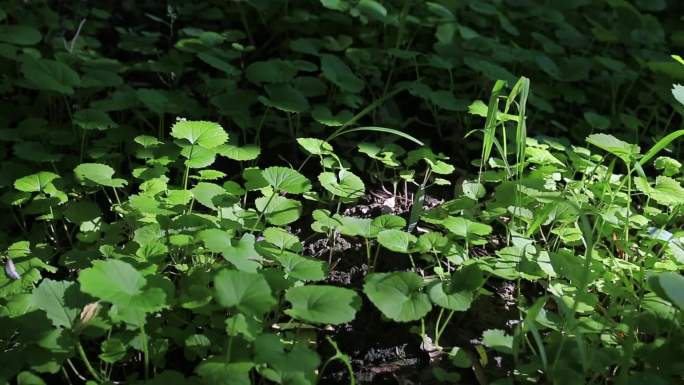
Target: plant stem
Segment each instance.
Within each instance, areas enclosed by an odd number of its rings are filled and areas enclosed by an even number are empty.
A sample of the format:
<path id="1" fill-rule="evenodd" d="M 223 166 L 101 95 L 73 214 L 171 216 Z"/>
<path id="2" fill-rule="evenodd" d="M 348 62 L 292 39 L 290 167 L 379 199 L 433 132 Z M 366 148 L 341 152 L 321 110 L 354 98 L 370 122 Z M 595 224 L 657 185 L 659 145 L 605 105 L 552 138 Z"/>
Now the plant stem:
<path id="1" fill-rule="evenodd" d="M 80 341 L 76 341 L 76 345 L 77 353 L 78 351 L 80 357 L 84 363 L 89 373 L 94 377 L 96 381 L 101 382 L 102 380 L 98 374 L 92 366 L 88 358 Z"/>

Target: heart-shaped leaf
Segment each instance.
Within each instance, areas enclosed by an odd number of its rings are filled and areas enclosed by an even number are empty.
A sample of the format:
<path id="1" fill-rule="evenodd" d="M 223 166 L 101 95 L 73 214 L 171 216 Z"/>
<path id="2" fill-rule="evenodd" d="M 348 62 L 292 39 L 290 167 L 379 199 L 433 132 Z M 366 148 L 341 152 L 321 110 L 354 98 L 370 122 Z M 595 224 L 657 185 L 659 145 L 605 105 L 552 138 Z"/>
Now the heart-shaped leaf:
<path id="1" fill-rule="evenodd" d="M 228 139 L 228 135 L 222 127 L 217 123 L 206 121 L 197 121 L 179 120 L 172 126 L 171 135 L 174 138 L 187 140 L 190 144 L 202 146 L 207 149 L 211 149 L 219 146 L 225 143 Z"/>
<path id="2" fill-rule="evenodd" d="M 422 292 L 423 281 L 420 276 L 412 272 L 395 272 L 393 273 L 379 273 L 369 274 L 366 278 L 363 290 L 373 304 L 387 317 L 398 322 L 407 322 L 421 319 L 430 311 L 432 307 L 427 294 Z"/>
<path id="3" fill-rule="evenodd" d="M 301 194 L 311 189 L 311 183 L 307 178 L 297 171 L 290 168 L 277 166 L 267 168 L 261 172 L 263 179 L 272 187 L 276 190 L 294 194 Z"/>
<path id="4" fill-rule="evenodd" d="M 285 313 L 295 318 L 309 322 L 323 324 L 340 324 L 348 322 L 354 319 L 356 312 L 361 308 L 361 299 L 353 290 L 331 286 L 317 285 L 302 286 L 290 288 L 286 293 L 285 298 L 292 304 L 292 308 L 285 310 Z"/>
<path id="5" fill-rule="evenodd" d="M 264 277 L 259 274 L 241 271 L 224 269 L 217 274 L 214 280 L 214 285 L 215 297 L 218 303 L 226 307 L 236 307 L 239 311 L 257 315 L 261 315 L 267 312 L 276 304 L 276 300 L 272 296 L 270 287 Z"/>

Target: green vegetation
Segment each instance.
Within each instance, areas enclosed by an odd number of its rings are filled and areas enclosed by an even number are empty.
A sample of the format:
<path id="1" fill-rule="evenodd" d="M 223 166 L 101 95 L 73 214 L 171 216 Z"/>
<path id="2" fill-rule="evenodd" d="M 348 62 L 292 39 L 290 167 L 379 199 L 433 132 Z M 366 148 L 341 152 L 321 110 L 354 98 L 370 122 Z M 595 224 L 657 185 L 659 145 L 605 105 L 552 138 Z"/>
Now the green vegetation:
<path id="1" fill-rule="evenodd" d="M 684 246 L 683 213 L 684 59 L 672 54 L 684 46 L 681 5 L 667 0 L 502 0 L 424 1 L 328 0 L 312 1 L 74 2 L 0 0 L 0 203 L 0 255 L 5 271 L 0 277 L 0 384 L 277 384 L 300 385 L 329 384 L 684 384 Z"/>

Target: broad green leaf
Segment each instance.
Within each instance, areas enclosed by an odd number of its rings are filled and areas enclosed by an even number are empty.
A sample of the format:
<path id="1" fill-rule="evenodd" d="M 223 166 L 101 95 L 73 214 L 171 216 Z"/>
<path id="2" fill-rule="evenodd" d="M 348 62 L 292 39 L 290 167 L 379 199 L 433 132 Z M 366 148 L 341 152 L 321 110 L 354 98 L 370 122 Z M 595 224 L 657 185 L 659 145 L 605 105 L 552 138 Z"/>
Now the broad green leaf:
<path id="1" fill-rule="evenodd" d="M 54 180 L 60 177 L 59 175 L 49 172 L 42 171 L 37 173 L 23 177 L 18 179 L 14 182 L 14 186 L 17 190 L 25 192 L 40 192 Z"/>
<path id="2" fill-rule="evenodd" d="M 75 168 L 74 172 L 77 178 L 82 181 L 92 183 L 96 185 L 111 187 L 122 187 L 127 184 L 126 180 L 118 178 L 112 178 L 114 171 L 110 166 L 97 163 L 82 163 Z"/>
<path id="3" fill-rule="evenodd" d="M 246 68 L 245 73 L 248 80 L 254 83 L 284 83 L 293 79 L 296 75 L 298 71 L 296 66 L 293 62 L 279 59 L 272 59 L 274 60 L 262 61 L 257 61 L 252 63 Z"/>
<path id="4" fill-rule="evenodd" d="M 87 297 L 80 292 L 75 282 L 61 281 L 56 281 L 49 279 L 44 279 L 38 287 L 32 292 L 32 302 L 40 309 L 46 312 L 47 316 L 52 322 L 55 327 L 73 328 L 76 324 L 79 318 L 83 306 L 88 302 Z"/>
<path id="5" fill-rule="evenodd" d="M 219 146 L 225 143 L 228 139 L 228 135 L 222 127 L 217 123 L 206 121 L 197 121 L 179 120 L 172 127 L 171 136 L 178 139 L 186 139 L 190 144 L 202 146 L 207 149 L 211 149 Z"/>
<path id="6" fill-rule="evenodd" d="M 127 347 L 120 339 L 116 338 L 110 338 L 101 343 L 101 352 L 98 357 L 105 362 L 112 364 L 117 362 L 124 358 L 127 352 Z"/>
<path id="7" fill-rule="evenodd" d="M 658 275 L 658 282 L 660 286 L 667 298 L 671 302 L 684 311 L 684 277 L 680 273 L 674 272 L 665 272 Z"/>
<path id="8" fill-rule="evenodd" d="M 378 243 L 390 250 L 401 253 L 410 253 L 414 251 L 417 238 L 412 234 L 396 229 L 387 229 L 379 232 L 377 236 Z"/>
<path id="9" fill-rule="evenodd" d="M 627 163 L 630 163 L 640 152 L 639 146 L 628 143 L 618 139 L 611 135 L 603 134 L 592 134 L 587 137 L 586 141 L 618 157 Z"/>
<path id="10" fill-rule="evenodd" d="M 34 59 L 27 55 L 21 65 L 21 71 L 30 84 L 32 88 L 49 91 L 53 91 L 64 94 L 73 94 L 74 88 L 80 84 L 80 79 L 77 73 L 64 63 L 52 60 L 44 59 Z"/>
<path id="11" fill-rule="evenodd" d="M 430 311 L 432 307 L 428 297 L 421 289 L 423 284 L 421 277 L 415 273 L 411 272 L 395 272 L 393 273 L 377 273 L 369 274 L 366 278 L 363 290 L 373 304 L 387 317 L 398 322 L 406 322 L 418 320 L 424 317 Z"/>
<path id="12" fill-rule="evenodd" d="M 285 225 L 296 221 L 301 216 L 302 205 L 299 201 L 279 196 L 275 196 L 272 198 L 266 197 L 262 197 L 255 199 L 255 206 L 259 212 L 263 212 L 268 222 L 277 226 Z"/>
<path id="13" fill-rule="evenodd" d="M 340 170 L 338 174 L 330 172 L 324 172 L 318 175 L 318 179 L 322 186 L 328 191 L 334 195 L 349 200 L 353 200 L 362 197 L 365 193 L 365 186 L 362 180 L 358 176 L 347 170 Z"/>
<path id="14" fill-rule="evenodd" d="M 606 117 L 597 113 L 590 111 L 583 113 L 584 120 L 588 123 L 590 127 L 595 128 L 602 131 L 608 130 L 610 127 L 610 120 Z"/>
<path id="15" fill-rule="evenodd" d="M 387 15 L 387 11 L 385 7 L 380 3 L 374 0 L 361 0 L 356 6 L 366 15 L 379 20 L 383 20 Z"/>
<path id="16" fill-rule="evenodd" d="M 333 147 L 326 141 L 314 138 L 297 138 L 298 144 L 303 148 L 310 154 L 315 155 L 320 155 L 333 153 Z"/>
<path id="17" fill-rule="evenodd" d="M 297 171 L 290 168 L 277 166 L 267 168 L 261 172 L 263 179 L 267 181 L 268 184 L 276 190 L 294 194 L 301 194 L 311 189 L 311 183 L 307 178 Z"/>
<path id="18" fill-rule="evenodd" d="M 2 25 L 0 28 L 0 41 L 17 45 L 34 45 L 41 41 L 42 36 L 39 30 L 31 26 L 25 25 Z"/>
<path id="19" fill-rule="evenodd" d="M 272 296 L 270 287 L 264 277 L 259 274 L 241 271 L 224 269 L 219 272 L 214 279 L 214 284 L 215 298 L 220 305 L 227 307 L 236 307 L 239 311 L 257 315 L 261 315 L 267 312 L 276 304 L 276 300 Z"/>
<path id="20" fill-rule="evenodd" d="M 199 182 L 191 191 L 195 199 L 204 206 L 214 210 L 218 210 L 218 208 L 222 206 L 221 203 L 222 198 L 229 198 L 224 188 L 216 184 L 207 182 Z"/>
<path id="21" fill-rule="evenodd" d="M 304 281 L 319 281 L 325 279 L 327 276 L 327 263 L 323 261 L 301 256 L 288 251 L 283 252 L 274 256 L 274 257 L 283 267 L 286 277 Z"/>
<path id="22" fill-rule="evenodd" d="M 441 307 L 451 310 L 460 311 L 464 311 L 468 310 L 473 300 L 473 292 L 463 291 L 449 292 L 448 288 L 443 282 L 438 282 L 432 285 L 431 285 L 428 291 L 429 296 L 432 302 Z"/>
<path id="23" fill-rule="evenodd" d="M 182 144 L 181 155 L 186 158 L 185 165 L 191 168 L 203 168 L 207 167 L 211 165 L 215 162 L 215 158 L 216 152 L 212 149 L 208 149 L 204 147 L 187 144 Z"/>
<path id="24" fill-rule="evenodd" d="M 327 106 L 321 105 L 317 105 L 312 108 L 311 114 L 312 118 L 322 125 L 334 127 L 338 127 L 343 125 L 349 121 L 353 118 L 353 114 L 347 110 L 343 110 L 334 115 Z"/>
<path id="25" fill-rule="evenodd" d="M 499 352 L 508 354 L 512 354 L 513 341 L 513 337 L 509 335 L 505 334 L 504 330 L 496 329 L 491 329 L 483 332 L 483 344 L 488 347 Z"/>
<path id="26" fill-rule="evenodd" d="M 344 91 L 352 93 L 357 93 L 364 89 L 364 82 L 353 73 L 346 63 L 345 63 L 336 56 L 328 54 L 323 54 L 321 57 L 321 69 L 325 77 Z"/>
<path id="27" fill-rule="evenodd" d="M 83 130 L 106 130 L 106 129 L 118 127 L 118 124 L 113 121 L 106 112 L 98 109 L 81 109 L 83 110 L 76 111 L 73 116 L 73 122 Z"/>
<path id="28" fill-rule="evenodd" d="M 352 321 L 356 313 L 361 308 L 361 299 L 353 290 L 331 286 L 317 285 L 308 285 L 306 286 L 294 287 L 287 290 L 285 297 L 292 305 L 292 308 L 285 310 L 285 313 L 295 318 L 308 322 L 323 324 L 340 324 Z"/>
<path id="29" fill-rule="evenodd" d="M 237 146 L 232 144 L 224 144 L 216 149 L 217 153 L 230 159 L 238 161 L 247 161 L 257 159 L 260 154 L 261 150 L 260 146 L 254 145 Z"/>
<path id="30" fill-rule="evenodd" d="M 462 217 L 449 217 L 441 223 L 452 233 L 463 238 L 473 238 L 473 236 L 486 236 L 492 232 L 492 227 L 486 224 L 472 221 Z"/>
<path id="31" fill-rule="evenodd" d="M 248 361 L 243 362 L 227 363 L 224 356 L 219 356 L 203 361 L 196 367 L 195 371 L 203 380 L 203 384 L 224 385 L 248 385 L 252 384 L 249 374 L 254 364 Z"/>
<path id="32" fill-rule="evenodd" d="M 266 105 L 289 113 L 300 113 L 309 110 L 309 104 L 305 96 L 295 88 L 288 84 L 275 84 L 271 85 L 267 85 L 265 88 L 269 98 L 261 97 L 258 99 Z"/>
<path id="33" fill-rule="evenodd" d="M 267 242 L 272 244 L 282 250 L 288 249 L 298 251 L 302 250 L 302 245 L 299 238 L 296 235 L 292 234 L 284 229 L 276 227 L 270 227 L 265 229 L 263 233 L 264 239 Z"/>
<path id="34" fill-rule="evenodd" d="M 684 86 L 683 86 L 679 84 L 673 84 L 672 93 L 673 97 L 681 104 L 684 105 Z"/>
<path id="35" fill-rule="evenodd" d="M 132 301 L 134 297 L 142 293 L 142 290 L 146 283 L 146 280 L 139 271 L 129 264 L 119 260 L 110 259 L 108 260 L 98 260 L 93 262 L 92 267 L 82 270 L 79 275 L 78 280 L 80 282 L 82 291 L 99 299 L 124 307 Z"/>

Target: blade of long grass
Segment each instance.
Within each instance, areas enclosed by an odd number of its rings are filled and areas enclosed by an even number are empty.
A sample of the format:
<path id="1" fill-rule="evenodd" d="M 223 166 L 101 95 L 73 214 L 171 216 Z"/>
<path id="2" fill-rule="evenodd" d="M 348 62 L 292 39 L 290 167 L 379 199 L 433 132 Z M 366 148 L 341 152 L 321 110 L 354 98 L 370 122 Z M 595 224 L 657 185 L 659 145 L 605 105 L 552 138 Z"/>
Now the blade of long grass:
<path id="1" fill-rule="evenodd" d="M 655 156 L 672 142 L 678 138 L 684 135 L 684 130 L 677 130 L 667 135 L 658 141 L 639 161 L 639 163 L 642 167 L 645 164 Z"/>
<path id="2" fill-rule="evenodd" d="M 505 87 L 506 82 L 502 80 L 497 80 L 492 90 L 488 106 L 487 114 L 484 131 L 484 138 L 482 156 L 482 164 L 484 164 L 490 157 L 498 119 L 497 117 L 499 101 L 498 100 Z"/>
<path id="3" fill-rule="evenodd" d="M 330 135 L 325 141 L 330 141 L 342 135 L 353 132 L 364 131 L 376 132 L 387 133 L 399 136 L 409 140 L 423 147 L 424 143 L 410 135 L 398 130 L 384 127 L 372 126 L 365 126 L 363 127 L 359 127 L 347 129 L 343 131 L 336 132 Z"/>

